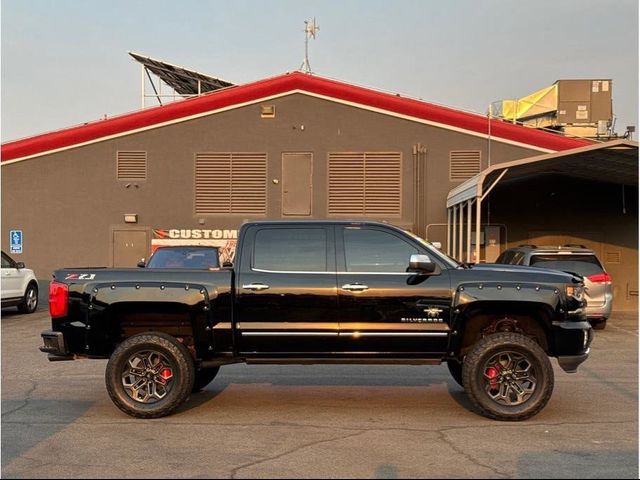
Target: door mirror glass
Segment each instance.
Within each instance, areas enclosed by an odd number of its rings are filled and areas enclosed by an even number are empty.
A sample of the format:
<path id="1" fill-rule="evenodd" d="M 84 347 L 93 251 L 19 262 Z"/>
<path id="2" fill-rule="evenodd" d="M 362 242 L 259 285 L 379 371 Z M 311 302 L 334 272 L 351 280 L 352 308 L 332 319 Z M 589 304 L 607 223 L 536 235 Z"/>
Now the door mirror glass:
<path id="1" fill-rule="evenodd" d="M 19 269 L 23 269 L 25 268 L 25 264 L 22 262 L 18 262 L 15 264 L 15 268 Z"/>
<path id="2" fill-rule="evenodd" d="M 432 261 L 428 255 L 420 254 L 412 254 L 410 258 L 409 267 L 410 271 L 415 271 L 421 273 L 431 273 L 435 272 L 436 268 L 436 264 Z"/>

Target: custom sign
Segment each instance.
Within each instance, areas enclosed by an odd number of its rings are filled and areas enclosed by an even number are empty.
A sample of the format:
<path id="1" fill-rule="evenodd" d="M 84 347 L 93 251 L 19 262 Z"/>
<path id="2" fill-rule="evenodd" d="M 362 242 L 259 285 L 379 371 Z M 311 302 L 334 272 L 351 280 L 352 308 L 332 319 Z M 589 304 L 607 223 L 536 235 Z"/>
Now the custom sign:
<path id="1" fill-rule="evenodd" d="M 152 248 L 152 253 L 158 248 L 164 246 L 174 246 L 187 245 L 208 246 L 217 247 L 219 250 L 220 263 L 233 262 L 238 234 L 238 230 L 232 229 L 153 229 Z"/>
<path id="2" fill-rule="evenodd" d="M 10 254 L 23 254 L 23 234 L 22 230 L 10 230 Z"/>

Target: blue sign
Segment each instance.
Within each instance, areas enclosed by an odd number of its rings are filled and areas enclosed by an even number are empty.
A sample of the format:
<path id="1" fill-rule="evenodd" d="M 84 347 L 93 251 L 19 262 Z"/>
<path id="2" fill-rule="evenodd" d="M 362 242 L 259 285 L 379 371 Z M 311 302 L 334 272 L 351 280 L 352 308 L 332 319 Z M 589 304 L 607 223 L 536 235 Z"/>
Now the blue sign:
<path id="1" fill-rule="evenodd" d="M 23 254 L 23 234 L 22 230 L 10 230 L 10 254 Z"/>

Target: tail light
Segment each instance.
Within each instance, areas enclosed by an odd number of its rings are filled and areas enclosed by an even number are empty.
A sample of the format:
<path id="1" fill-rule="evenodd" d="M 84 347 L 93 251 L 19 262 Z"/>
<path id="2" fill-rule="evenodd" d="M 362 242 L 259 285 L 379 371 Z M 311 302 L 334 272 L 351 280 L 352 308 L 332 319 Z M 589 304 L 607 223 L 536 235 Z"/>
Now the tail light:
<path id="1" fill-rule="evenodd" d="M 56 318 L 66 316 L 68 312 L 68 302 L 69 294 L 67 285 L 56 281 L 52 281 L 49 286 L 49 305 L 50 315 L 52 318 Z"/>
<path id="2" fill-rule="evenodd" d="M 606 272 L 602 272 L 602 273 L 592 275 L 587 277 L 587 279 L 594 283 L 604 284 L 611 285 L 612 281 L 612 280 L 611 276 L 607 273 Z"/>

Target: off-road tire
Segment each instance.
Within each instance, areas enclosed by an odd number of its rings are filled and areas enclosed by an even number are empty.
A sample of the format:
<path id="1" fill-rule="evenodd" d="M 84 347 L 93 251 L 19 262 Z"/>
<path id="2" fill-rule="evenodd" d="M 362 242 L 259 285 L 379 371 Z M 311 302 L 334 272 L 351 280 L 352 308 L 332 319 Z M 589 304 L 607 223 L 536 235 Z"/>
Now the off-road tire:
<path id="1" fill-rule="evenodd" d="M 33 313 L 36 311 L 38 304 L 38 288 L 36 284 L 32 282 L 27 286 L 22 302 L 18 306 L 18 310 L 20 313 L 29 314 Z"/>
<path id="2" fill-rule="evenodd" d="M 462 373 L 462 363 L 458 361 L 454 360 L 448 360 L 447 363 L 448 369 L 452 377 L 456 382 L 459 385 L 464 388 Z"/>
<path id="3" fill-rule="evenodd" d="M 128 338 L 117 347 L 111 356 L 106 367 L 105 378 L 107 390 L 114 404 L 121 410 L 131 416 L 138 418 L 159 418 L 170 414 L 189 397 L 193 389 L 195 374 L 193 358 L 187 349 L 172 336 L 159 332 L 139 334 Z M 159 352 L 168 359 L 174 374 L 172 387 L 165 397 L 155 403 L 147 404 L 138 402 L 129 396 L 122 383 L 122 375 L 129 358 L 137 352 L 150 350 Z"/>
<path id="4" fill-rule="evenodd" d="M 472 348 L 465 358 L 462 369 L 463 383 L 468 396 L 474 406 L 481 415 L 492 419 L 504 421 L 521 421 L 534 416 L 544 408 L 549 400 L 553 391 L 554 383 L 554 375 L 551 363 L 543 349 L 533 340 L 523 335 L 515 333 L 498 333 L 479 340 Z M 492 399 L 486 391 L 485 365 L 494 356 L 501 352 L 515 352 L 526 357 L 527 361 L 534 367 L 537 381 L 533 392 L 529 398 L 519 405 L 502 405 Z"/>
<path id="5" fill-rule="evenodd" d="M 195 378 L 194 385 L 192 390 L 194 393 L 200 391 L 205 388 L 208 384 L 212 382 L 217 375 L 219 371 L 219 366 L 214 368 L 209 368 L 197 370 L 195 373 Z"/>

